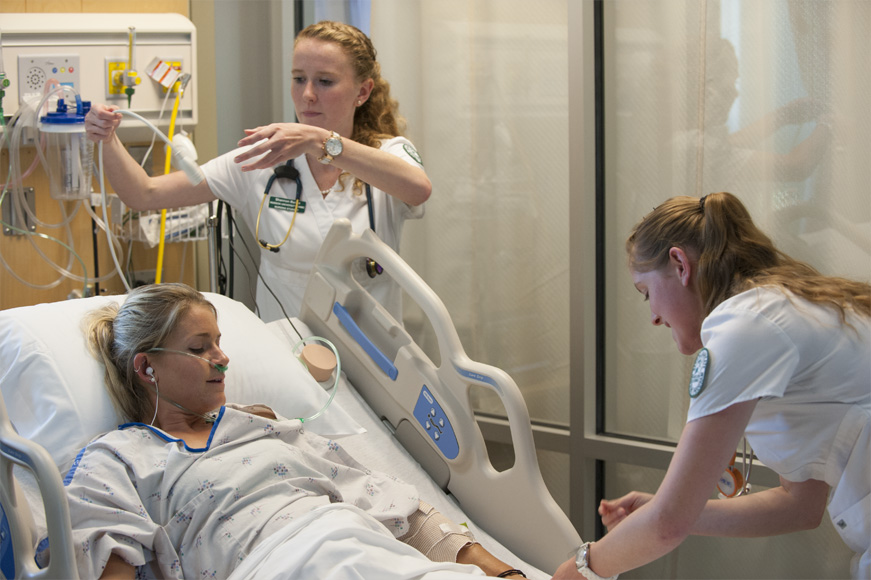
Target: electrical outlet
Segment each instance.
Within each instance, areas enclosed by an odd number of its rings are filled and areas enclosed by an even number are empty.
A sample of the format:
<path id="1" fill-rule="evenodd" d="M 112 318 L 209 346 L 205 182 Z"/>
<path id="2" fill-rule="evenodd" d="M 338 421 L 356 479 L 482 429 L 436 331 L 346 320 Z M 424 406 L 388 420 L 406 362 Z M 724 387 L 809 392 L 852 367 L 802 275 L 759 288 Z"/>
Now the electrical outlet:
<path id="1" fill-rule="evenodd" d="M 155 57 L 145 69 L 145 73 L 160 86 L 163 93 L 172 90 L 181 74 L 183 66 L 183 61 L 177 57 L 165 58 Z"/>
<path id="2" fill-rule="evenodd" d="M 175 70 L 181 72 L 182 70 L 182 62 L 177 60 L 165 60 L 164 62 L 170 67 Z M 165 94 L 170 89 L 162 86 L 162 93 Z"/>

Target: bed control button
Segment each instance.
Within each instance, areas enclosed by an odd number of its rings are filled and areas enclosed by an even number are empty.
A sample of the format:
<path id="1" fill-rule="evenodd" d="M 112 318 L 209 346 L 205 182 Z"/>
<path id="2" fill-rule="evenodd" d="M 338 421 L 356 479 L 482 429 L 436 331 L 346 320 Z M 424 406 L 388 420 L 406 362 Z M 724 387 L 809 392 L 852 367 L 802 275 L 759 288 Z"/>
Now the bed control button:
<path id="1" fill-rule="evenodd" d="M 446 459 L 455 459 L 459 453 L 458 442 L 449 419 L 429 389 L 425 384 L 421 390 L 419 397 L 414 409 L 413 414 L 418 423 L 423 426 L 430 439 Z"/>

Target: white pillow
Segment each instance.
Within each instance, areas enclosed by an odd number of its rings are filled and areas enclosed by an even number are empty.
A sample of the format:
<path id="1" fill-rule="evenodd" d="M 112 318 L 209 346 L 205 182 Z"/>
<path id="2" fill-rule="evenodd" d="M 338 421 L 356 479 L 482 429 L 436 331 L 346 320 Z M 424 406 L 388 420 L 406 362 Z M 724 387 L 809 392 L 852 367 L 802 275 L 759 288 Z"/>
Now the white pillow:
<path id="1" fill-rule="evenodd" d="M 20 435 L 45 447 L 59 466 L 66 466 L 81 447 L 97 434 L 115 429 L 122 420 L 117 416 L 105 388 L 103 366 L 88 351 L 80 322 L 85 314 L 110 302 L 123 303 L 125 295 L 96 297 L 43 304 L 0 311 L 0 389 L 13 424 Z M 257 316 L 241 303 L 219 294 L 203 293 L 217 309 L 222 348 L 230 359 L 230 369 L 226 376 L 227 402 L 246 404 L 265 403 L 285 417 L 309 417 L 318 411 L 328 399 L 328 392 L 313 379 L 292 353 L 293 344 L 281 341 Z M 305 426 L 313 432 L 332 437 L 362 432 L 362 427 L 334 402 L 325 413 Z"/>

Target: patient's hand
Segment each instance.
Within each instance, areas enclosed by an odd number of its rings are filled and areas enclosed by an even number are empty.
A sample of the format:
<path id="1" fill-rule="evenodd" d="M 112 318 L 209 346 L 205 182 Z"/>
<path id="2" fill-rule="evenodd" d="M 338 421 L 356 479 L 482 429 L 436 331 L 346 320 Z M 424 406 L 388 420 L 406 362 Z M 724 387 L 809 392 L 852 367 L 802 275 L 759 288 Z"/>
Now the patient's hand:
<path id="1" fill-rule="evenodd" d="M 466 564 L 473 564 L 479 567 L 489 576 L 496 576 L 512 568 L 511 566 L 501 561 L 488 551 L 477 542 L 468 544 L 462 548 L 457 555 L 457 563 Z M 504 577 L 509 578 L 524 578 L 519 574 L 513 574 Z"/>
<path id="2" fill-rule="evenodd" d="M 604 525 L 611 530 L 629 515 L 648 502 L 653 496 L 650 494 L 633 491 L 620 498 L 613 500 L 602 499 L 598 511 Z"/>
<path id="3" fill-rule="evenodd" d="M 124 580 L 128 579 L 132 580 L 135 576 L 135 570 L 134 566 L 128 563 L 115 553 L 110 555 L 103 572 L 100 577 L 101 580 L 113 580 L 117 579 Z"/>

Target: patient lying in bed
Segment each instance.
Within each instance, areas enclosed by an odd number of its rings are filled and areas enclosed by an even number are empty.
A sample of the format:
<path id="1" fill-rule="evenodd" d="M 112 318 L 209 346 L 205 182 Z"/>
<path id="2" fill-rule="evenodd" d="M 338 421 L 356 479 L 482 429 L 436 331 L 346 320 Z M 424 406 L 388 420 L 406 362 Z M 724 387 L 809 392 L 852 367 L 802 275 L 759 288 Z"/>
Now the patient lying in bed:
<path id="1" fill-rule="evenodd" d="M 89 346 L 106 367 L 106 385 L 116 409 L 130 422 L 90 443 L 76 459 L 66 479 L 78 566 L 83 577 L 145 577 L 322 578 L 352 572 L 366 578 L 416 577 L 437 578 L 483 574 L 518 577 L 523 575 L 487 552 L 468 533 L 421 501 L 414 487 L 361 466 L 335 442 L 304 430 L 301 420 L 277 416 L 269 407 L 225 405 L 224 376 L 231 362 L 222 351 L 215 309 L 199 292 L 178 283 L 136 288 L 119 309 L 115 304 L 94 312 L 88 320 Z"/>

